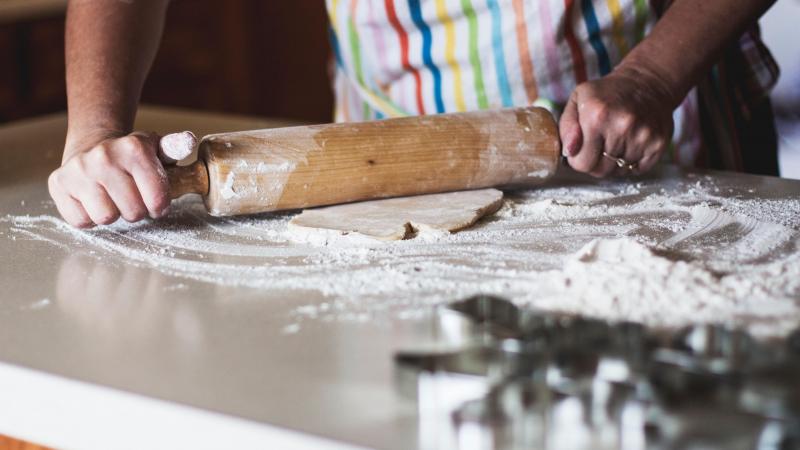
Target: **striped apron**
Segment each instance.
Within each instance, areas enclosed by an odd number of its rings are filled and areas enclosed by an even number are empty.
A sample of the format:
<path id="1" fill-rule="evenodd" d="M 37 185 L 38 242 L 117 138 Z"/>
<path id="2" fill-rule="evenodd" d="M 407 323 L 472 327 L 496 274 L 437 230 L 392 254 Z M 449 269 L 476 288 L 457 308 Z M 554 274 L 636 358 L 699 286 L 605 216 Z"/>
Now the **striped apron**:
<path id="1" fill-rule="evenodd" d="M 536 104 L 548 106 L 558 113 L 578 84 L 607 75 L 652 28 L 658 17 L 647 0 L 327 0 L 336 65 L 335 90 L 337 99 L 335 115 L 337 121 L 360 121 L 402 116 L 489 109 Z M 698 123 L 696 95 L 694 91 L 675 112 L 675 134 L 668 158 L 685 165 L 693 165 L 701 143 Z"/>

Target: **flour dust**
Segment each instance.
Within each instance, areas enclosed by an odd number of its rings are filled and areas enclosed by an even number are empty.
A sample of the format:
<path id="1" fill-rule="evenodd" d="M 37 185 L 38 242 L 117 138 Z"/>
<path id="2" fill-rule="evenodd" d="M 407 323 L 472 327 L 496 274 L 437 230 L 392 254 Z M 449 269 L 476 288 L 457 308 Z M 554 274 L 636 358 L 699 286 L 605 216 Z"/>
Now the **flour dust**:
<path id="1" fill-rule="evenodd" d="M 657 327 L 677 327 L 693 323 L 718 323 L 746 327 L 758 336 L 782 336 L 800 324 L 800 200 L 750 200 L 723 195 L 710 178 L 697 177 L 691 182 L 678 183 L 666 190 L 655 182 L 628 183 L 607 181 L 596 185 L 553 187 L 510 194 L 497 214 L 460 233 L 387 243 L 347 241 L 295 242 L 286 227 L 293 214 L 266 214 L 240 218 L 214 218 L 207 216 L 198 198 L 179 200 L 166 220 L 134 225 L 120 223 L 90 231 L 78 231 L 52 216 L 9 216 L 2 220 L 14 237 L 43 240 L 55 245 L 90 249 L 108 257 L 118 257 L 177 276 L 217 284 L 300 293 L 312 291 L 325 297 L 323 303 L 298 304 L 292 315 L 299 325 L 306 320 L 366 321 L 386 314 L 398 318 L 422 316 L 433 305 L 479 293 L 502 295 L 529 307 L 598 317 L 613 321 L 633 320 Z"/>

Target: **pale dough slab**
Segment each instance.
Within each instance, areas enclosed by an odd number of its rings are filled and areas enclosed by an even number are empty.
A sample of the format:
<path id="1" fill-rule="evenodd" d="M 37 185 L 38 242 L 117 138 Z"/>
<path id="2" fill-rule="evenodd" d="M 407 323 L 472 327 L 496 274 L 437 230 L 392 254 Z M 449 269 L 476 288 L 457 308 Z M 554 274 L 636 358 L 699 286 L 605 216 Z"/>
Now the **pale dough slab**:
<path id="1" fill-rule="evenodd" d="M 415 231 L 428 231 L 453 232 L 471 226 L 481 218 L 497 211 L 502 205 L 503 193 L 495 189 L 477 190 L 377 200 L 306 210 L 289 222 L 290 231 L 311 232 L 317 230 L 325 233 L 336 232 L 342 235 L 355 234 L 384 241 L 401 240 L 412 236 Z"/>

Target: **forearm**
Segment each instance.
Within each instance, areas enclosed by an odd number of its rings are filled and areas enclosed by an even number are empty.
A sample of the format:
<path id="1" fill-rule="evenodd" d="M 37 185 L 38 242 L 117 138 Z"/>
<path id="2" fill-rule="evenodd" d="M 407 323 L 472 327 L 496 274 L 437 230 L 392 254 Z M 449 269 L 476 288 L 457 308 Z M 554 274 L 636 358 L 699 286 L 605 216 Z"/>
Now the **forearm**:
<path id="1" fill-rule="evenodd" d="M 70 0 L 68 8 L 66 30 L 67 89 L 69 112 L 69 129 L 66 148 L 67 153 L 78 150 L 101 135 L 123 134 L 131 131 L 143 85 L 158 48 L 161 37 L 168 0 Z"/>
<path id="2" fill-rule="evenodd" d="M 672 107 L 677 107 L 689 91 L 720 56 L 726 46 L 735 40 L 776 1 L 774 0 L 675 0 L 672 5 L 658 22 L 650 35 L 643 41 L 623 60 L 618 69 L 623 71 L 628 70 L 646 77 L 653 77 L 661 86 L 672 103 Z"/>

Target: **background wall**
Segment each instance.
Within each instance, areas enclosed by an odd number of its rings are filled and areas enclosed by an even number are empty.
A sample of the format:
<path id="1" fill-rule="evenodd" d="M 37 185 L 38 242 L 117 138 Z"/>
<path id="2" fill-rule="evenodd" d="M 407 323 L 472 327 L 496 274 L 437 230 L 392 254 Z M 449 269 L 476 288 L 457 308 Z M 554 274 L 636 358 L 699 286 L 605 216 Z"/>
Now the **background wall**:
<path id="1" fill-rule="evenodd" d="M 332 96 L 328 74 L 329 50 L 325 6 L 322 0 L 265 1 L 261 0 L 172 0 L 163 45 L 142 97 L 145 102 L 277 117 L 293 118 L 316 122 L 329 122 L 332 117 Z"/>
<path id="2" fill-rule="evenodd" d="M 64 85 L 63 28 L 62 5 L 57 4 L 51 9 L 44 10 L 10 7 L 0 0 L 0 122 L 65 109 Z M 18 5 L 26 6 L 18 1 Z"/>
<path id="3" fill-rule="evenodd" d="M 297 119 L 314 122 L 330 122 L 332 115 L 332 95 L 327 74 L 329 55 L 325 6 L 322 0 L 265 1 L 261 0 L 172 0 L 161 50 L 144 90 L 143 101 L 156 104 Z M 64 110 L 66 106 L 64 81 L 63 32 L 63 16 L 66 0 L 0 0 L 0 61 L 5 61 L 0 72 L 0 122 Z"/>

